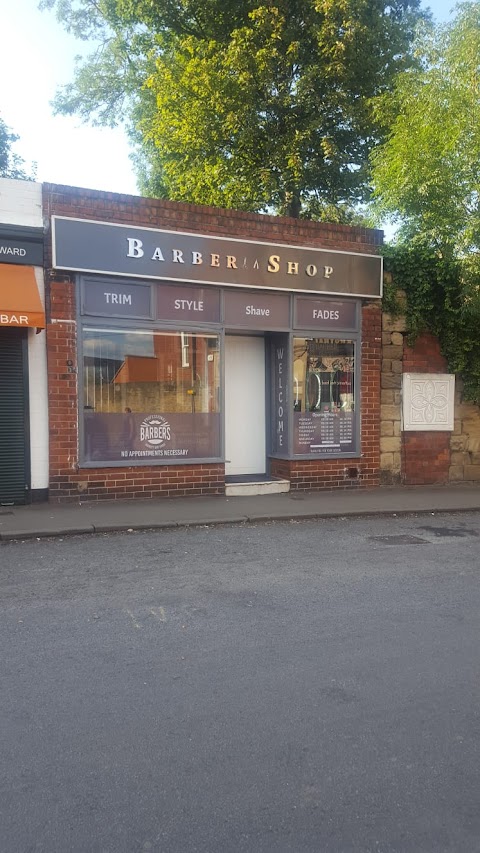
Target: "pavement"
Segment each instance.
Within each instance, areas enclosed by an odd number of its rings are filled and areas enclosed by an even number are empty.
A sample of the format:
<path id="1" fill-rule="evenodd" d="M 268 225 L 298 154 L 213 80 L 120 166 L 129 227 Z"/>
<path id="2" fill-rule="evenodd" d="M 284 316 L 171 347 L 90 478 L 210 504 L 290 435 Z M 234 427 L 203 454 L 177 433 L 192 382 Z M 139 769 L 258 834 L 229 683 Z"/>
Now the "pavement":
<path id="1" fill-rule="evenodd" d="M 60 504 L 40 503 L 27 506 L 0 506 L 0 541 L 19 540 L 85 534 L 196 526 L 341 517 L 354 517 L 378 515 L 390 516 L 473 511 L 480 511 L 480 485 L 459 484 L 446 486 L 384 487 L 366 490 L 344 491 L 292 492 L 285 494 L 242 497 L 211 496 L 149 500 L 86 502 Z"/>

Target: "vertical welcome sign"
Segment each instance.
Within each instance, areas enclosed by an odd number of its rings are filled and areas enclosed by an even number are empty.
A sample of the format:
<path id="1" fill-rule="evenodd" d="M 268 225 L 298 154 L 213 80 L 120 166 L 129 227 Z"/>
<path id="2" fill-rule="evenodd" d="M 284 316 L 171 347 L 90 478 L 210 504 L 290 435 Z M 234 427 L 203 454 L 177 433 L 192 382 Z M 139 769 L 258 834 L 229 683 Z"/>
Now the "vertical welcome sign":
<path id="1" fill-rule="evenodd" d="M 273 392 L 272 447 L 272 452 L 280 455 L 289 454 L 289 405 L 288 368 L 289 360 L 288 335 L 284 334 L 273 335 L 271 340 L 272 370 L 273 380 L 272 384 Z"/>

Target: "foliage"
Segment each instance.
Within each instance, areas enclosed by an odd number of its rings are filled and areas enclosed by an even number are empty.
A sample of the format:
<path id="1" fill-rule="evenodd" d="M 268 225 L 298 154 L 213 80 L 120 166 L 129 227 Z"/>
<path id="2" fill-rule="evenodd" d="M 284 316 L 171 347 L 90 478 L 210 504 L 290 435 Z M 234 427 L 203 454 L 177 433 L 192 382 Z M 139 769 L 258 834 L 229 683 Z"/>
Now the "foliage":
<path id="1" fill-rule="evenodd" d="M 410 46 L 416 24 L 421 17 L 418 0 L 281 0 L 263 5 L 256 0 L 94 0 L 44 0 L 43 7 L 55 7 L 61 23 L 76 36 L 97 42 L 98 47 L 88 59 L 78 64 L 74 81 L 56 96 L 56 111 L 76 114 L 103 125 L 125 120 L 140 147 L 138 162 L 142 191 L 186 201 L 245 209 L 325 218 L 334 207 L 349 219 L 352 208 L 369 196 L 368 159 L 372 147 L 384 136 L 385 124 L 381 112 L 374 109 L 376 100 L 391 88 L 397 72 L 411 64 Z"/>
<path id="2" fill-rule="evenodd" d="M 24 167 L 25 165 L 24 160 L 11 149 L 19 137 L 10 130 L 0 117 L 0 177 L 27 180 L 33 180 L 32 176 L 27 174 Z"/>
<path id="3" fill-rule="evenodd" d="M 480 240 L 480 3 L 470 2 L 459 5 L 457 16 L 452 23 L 443 27 L 425 29 L 416 49 L 421 64 L 399 75 L 394 92 L 383 97 L 382 109 L 393 117 L 389 139 L 372 153 L 374 191 L 380 213 L 394 215 L 403 225 L 399 235 L 407 240 L 416 233 L 445 253 L 451 251 L 463 258 L 479 252 Z"/>
<path id="4" fill-rule="evenodd" d="M 463 378 L 465 398 L 480 404 L 480 347 L 478 331 L 480 318 L 478 304 L 469 297 L 469 283 L 465 281 L 463 263 L 452 253 L 448 256 L 443 256 L 428 242 L 418 238 L 407 243 L 384 246 L 385 271 L 392 281 L 385 289 L 383 308 L 391 314 L 406 313 L 408 338 L 411 344 L 422 331 L 429 331 L 437 337 L 450 371 L 459 375 Z"/>
<path id="5" fill-rule="evenodd" d="M 424 328 L 437 335 L 451 371 L 461 375 L 465 384 L 465 396 L 480 403 L 480 339 L 478 335 L 480 308 L 480 2 L 467 2 L 458 6 L 455 20 L 443 27 L 425 27 L 415 48 L 420 64 L 399 75 L 394 92 L 383 97 L 383 109 L 392 119 L 390 136 L 372 155 L 374 191 L 380 213 L 390 215 L 401 224 L 394 246 L 386 249 L 386 265 L 393 275 L 394 287 L 405 290 L 408 328 L 412 339 Z"/>

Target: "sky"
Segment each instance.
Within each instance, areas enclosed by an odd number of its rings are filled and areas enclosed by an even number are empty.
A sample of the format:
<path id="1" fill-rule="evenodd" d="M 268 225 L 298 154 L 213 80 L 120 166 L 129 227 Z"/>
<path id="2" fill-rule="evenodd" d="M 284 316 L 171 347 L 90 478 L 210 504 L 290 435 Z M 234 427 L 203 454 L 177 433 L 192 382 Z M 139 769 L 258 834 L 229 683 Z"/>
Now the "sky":
<path id="1" fill-rule="evenodd" d="M 38 11 L 38 0 L 4 0 L 2 12 L 2 47 L 0 53 L 0 115 L 8 126 L 21 138 L 14 148 L 28 163 L 37 162 L 36 179 L 40 181 L 129 194 L 138 194 L 126 136 L 121 128 L 115 130 L 90 127 L 81 123 L 79 119 L 53 115 L 51 102 L 58 87 L 72 81 L 75 55 L 87 52 L 85 43 L 76 41 L 66 34 L 51 11 Z M 435 19 L 440 22 L 449 20 L 454 0 L 431 0 L 429 5 Z"/>

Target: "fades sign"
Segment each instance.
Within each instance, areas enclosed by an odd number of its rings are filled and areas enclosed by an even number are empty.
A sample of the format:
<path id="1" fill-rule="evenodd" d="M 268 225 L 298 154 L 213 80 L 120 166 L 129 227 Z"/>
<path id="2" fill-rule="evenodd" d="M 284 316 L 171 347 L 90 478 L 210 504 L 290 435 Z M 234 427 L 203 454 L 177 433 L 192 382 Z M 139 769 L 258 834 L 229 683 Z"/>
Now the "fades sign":
<path id="1" fill-rule="evenodd" d="M 299 329 L 317 329 L 333 330 L 337 329 L 348 330 L 355 330 L 358 324 L 357 315 L 357 303 L 353 301 L 339 301 L 315 299 L 307 297 L 295 297 L 295 319 L 294 326 Z"/>
<path id="2" fill-rule="evenodd" d="M 53 244 L 53 266 L 58 269 L 112 274 L 184 282 L 332 294 L 338 294 L 380 298 L 382 290 L 382 258 L 374 255 L 248 241 L 212 236 L 66 218 L 54 216 L 52 220 Z"/>

